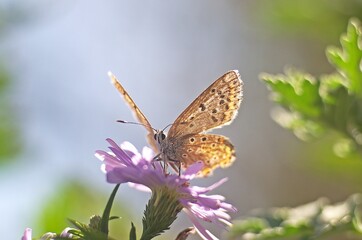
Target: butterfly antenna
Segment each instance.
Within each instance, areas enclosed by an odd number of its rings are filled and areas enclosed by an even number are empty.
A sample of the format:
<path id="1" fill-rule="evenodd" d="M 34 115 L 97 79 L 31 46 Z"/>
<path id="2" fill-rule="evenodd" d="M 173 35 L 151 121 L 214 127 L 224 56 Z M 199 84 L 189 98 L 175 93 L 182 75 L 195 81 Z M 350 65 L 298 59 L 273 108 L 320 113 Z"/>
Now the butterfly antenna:
<path id="1" fill-rule="evenodd" d="M 147 128 L 148 127 L 149 127 L 155 131 L 156 133 L 157 131 L 157 130 L 150 126 L 140 123 L 136 122 L 132 122 L 123 120 L 117 120 L 117 122 L 122 123 L 128 124 L 141 125 Z"/>
<path id="2" fill-rule="evenodd" d="M 166 130 L 166 129 L 172 125 L 174 124 L 171 124 L 173 123 L 169 124 L 164 128 L 163 127 L 162 132 Z"/>

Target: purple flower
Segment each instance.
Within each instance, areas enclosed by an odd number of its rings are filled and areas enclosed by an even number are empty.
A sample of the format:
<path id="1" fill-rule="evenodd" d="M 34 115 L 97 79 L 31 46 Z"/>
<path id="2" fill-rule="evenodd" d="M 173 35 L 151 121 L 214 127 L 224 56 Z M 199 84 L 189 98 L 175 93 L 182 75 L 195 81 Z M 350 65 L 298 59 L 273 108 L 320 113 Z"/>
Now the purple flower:
<path id="1" fill-rule="evenodd" d="M 30 228 L 26 228 L 24 232 L 24 234 L 21 239 L 22 240 L 31 240 L 32 238 L 32 229 Z"/>
<path id="2" fill-rule="evenodd" d="M 129 183 L 131 186 L 143 191 L 150 191 L 154 192 L 161 188 L 166 188 L 177 193 L 178 200 L 191 221 L 194 225 L 196 230 L 203 239 L 218 239 L 200 224 L 200 220 L 217 224 L 224 227 L 232 225 L 229 221 L 230 217 L 228 212 L 235 212 L 236 208 L 225 202 L 225 198 L 220 195 L 205 195 L 210 191 L 224 183 L 227 179 L 225 178 L 207 188 L 194 186 L 190 186 L 190 182 L 202 168 L 202 163 L 196 163 L 192 165 L 179 176 L 176 174 L 169 174 L 165 175 L 162 166 L 157 162 L 153 162 L 153 153 L 151 149 L 144 147 L 141 155 L 131 143 L 125 142 L 118 146 L 112 139 L 107 139 L 110 145 L 109 149 L 113 152 L 109 153 L 100 150 L 95 152 L 96 157 L 103 161 L 102 169 L 106 174 L 107 181 L 110 183 Z"/>
<path id="3" fill-rule="evenodd" d="M 26 228 L 24 232 L 24 234 L 21 239 L 22 240 L 32 240 L 32 229 L 30 228 Z M 63 230 L 63 232 L 58 236 L 60 237 L 67 238 L 71 239 L 73 235 L 67 232 L 73 228 L 67 228 Z M 50 240 L 56 238 L 58 235 L 56 233 L 52 233 L 48 232 L 49 233 L 45 233 L 41 238 L 42 239 L 48 239 Z"/>

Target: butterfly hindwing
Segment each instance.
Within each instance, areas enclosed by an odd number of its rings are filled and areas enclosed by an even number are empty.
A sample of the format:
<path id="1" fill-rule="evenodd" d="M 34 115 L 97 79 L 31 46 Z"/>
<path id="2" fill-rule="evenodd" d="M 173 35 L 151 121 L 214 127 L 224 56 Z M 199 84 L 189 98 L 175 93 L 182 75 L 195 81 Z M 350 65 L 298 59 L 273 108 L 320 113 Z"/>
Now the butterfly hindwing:
<path id="1" fill-rule="evenodd" d="M 232 164 L 235 159 L 235 153 L 234 148 L 230 141 L 225 137 L 220 135 L 206 134 L 196 134 L 192 135 L 187 135 L 178 140 L 178 145 L 179 145 L 177 153 L 176 158 L 180 160 L 183 168 L 186 168 L 194 163 L 199 161 L 203 162 L 204 166 L 202 170 L 199 173 L 200 176 L 206 176 L 212 173 L 213 170 L 218 167 L 227 167 Z"/>

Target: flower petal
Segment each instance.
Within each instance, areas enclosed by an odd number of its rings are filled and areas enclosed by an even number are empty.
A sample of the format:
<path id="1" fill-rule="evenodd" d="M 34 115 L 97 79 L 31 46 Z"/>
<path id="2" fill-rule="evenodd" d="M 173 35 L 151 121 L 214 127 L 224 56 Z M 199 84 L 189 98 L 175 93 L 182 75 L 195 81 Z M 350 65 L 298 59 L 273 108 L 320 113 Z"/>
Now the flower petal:
<path id="1" fill-rule="evenodd" d="M 202 239 L 207 240 L 218 240 L 218 238 L 212 234 L 204 227 L 200 224 L 192 213 L 186 209 L 184 209 L 184 210 L 195 227 L 196 230 Z"/>
<path id="2" fill-rule="evenodd" d="M 32 238 L 32 229 L 30 228 L 26 228 L 24 232 L 24 234 L 21 239 L 22 240 L 31 240 Z"/>
<path id="3" fill-rule="evenodd" d="M 68 227 L 64 229 L 60 235 L 60 237 L 67 238 L 71 238 L 73 235 L 67 232 L 70 230 L 71 230 L 73 229 Z"/>
<path id="4" fill-rule="evenodd" d="M 151 148 L 145 147 L 142 150 L 142 154 L 143 158 L 150 162 L 151 161 L 153 160 L 154 153 Z"/>
<path id="5" fill-rule="evenodd" d="M 201 162 L 197 162 L 191 165 L 183 172 L 183 176 L 190 179 L 194 178 L 197 173 L 201 170 L 204 164 Z"/>

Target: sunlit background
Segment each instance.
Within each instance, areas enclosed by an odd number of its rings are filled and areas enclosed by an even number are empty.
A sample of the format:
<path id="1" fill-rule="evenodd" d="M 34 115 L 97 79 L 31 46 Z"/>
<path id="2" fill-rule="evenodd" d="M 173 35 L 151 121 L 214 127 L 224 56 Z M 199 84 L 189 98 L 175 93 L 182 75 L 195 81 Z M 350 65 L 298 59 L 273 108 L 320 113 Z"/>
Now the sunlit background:
<path id="1" fill-rule="evenodd" d="M 244 82 L 244 99 L 238 116 L 232 124 L 214 132 L 228 136 L 234 144 L 237 152 L 237 160 L 231 168 L 216 171 L 212 177 L 195 181 L 196 185 L 207 186 L 226 176 L 230 180 L 213 193 L 224 195 L 239 210 L 232 218 L 241 218 L 253 209 L 275 206 L 295 206 L 325 196 L 334 201 L 339 201 L 360 190 L 362 163 L 355 159 L 339 159 L 332 154 L 329 138 L 307 143 L 302 142 L 274 122 L 270 116 L 273 105 L 269 99 L 269 92 L 258 76 L 261 72 L 276 73 L 282 72 L 285 66 L 294 66 L 316 75 L 332 71 L 325 57 L 324 49 L 329 44 L 338 44 L 340 34 L 344 31 L 349 17 L 362 15 L 360 1 L 314 1 L 264 0 L 226 1 L 210 0 L 194 1 L 42 1 L 0 1 L 0 160 L 1 217 L 0 236 L 18 240 L 27 226 L 32 228 L 36 237 L 48 231 L 59 232 L 68 225 L 67 217 L 86 222 L 91 214 L 101 214 L 113 186 L 106 183 L 104 174 L 100 170 L 101 163 L 94 157 L 94 150 L 107 148 L 106 138 L 112 138 L 117 142 L 130 141 L 140 149 L 146 144 L 144 129 L 139 126 L 118 124 L 116 119 L 133 120 L 132 114 L 108 79 L 107 72 L 112 71 L 119 79 L 155 128 L 162 128 L 173 122 L 188 104 L 216 79 L 228 70 L 238 69 Z M 142 213 L 149 196 L 125 185 L 120 188 L 113 213 L 123 218 L 113 223 L 112 230 L 127 238 L 132 220 L 140 232 Z M 181 213 L 171 229 L 159 239 L 174 239 L 177 233 L 191 225 Z M 220 237 L 221 231 L 213 227 L 213 232 Z"/>

